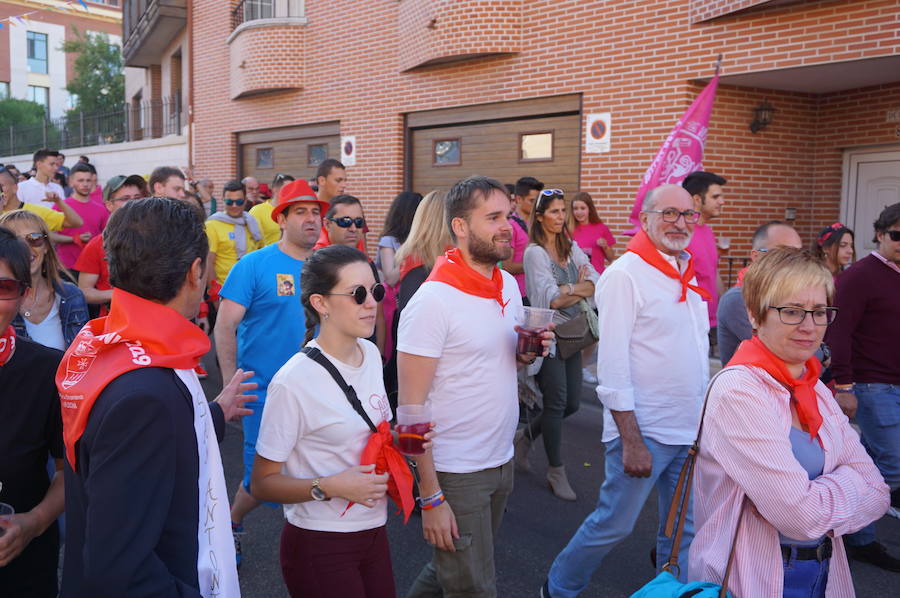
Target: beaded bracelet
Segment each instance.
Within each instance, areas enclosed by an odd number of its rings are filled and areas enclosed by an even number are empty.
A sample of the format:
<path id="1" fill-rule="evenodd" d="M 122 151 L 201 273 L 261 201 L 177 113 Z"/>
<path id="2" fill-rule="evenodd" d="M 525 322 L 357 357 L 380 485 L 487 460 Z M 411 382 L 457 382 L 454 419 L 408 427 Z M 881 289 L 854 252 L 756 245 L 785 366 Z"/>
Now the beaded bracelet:
<path id="1" fill-rule="evenodd" d="M 442 493 L 438 498 L 431 502 L 426 504 L 427 503 L 420 502 L 420 507 L 423 511 L 432 509 L 443 504 L 446 500 Z"/>

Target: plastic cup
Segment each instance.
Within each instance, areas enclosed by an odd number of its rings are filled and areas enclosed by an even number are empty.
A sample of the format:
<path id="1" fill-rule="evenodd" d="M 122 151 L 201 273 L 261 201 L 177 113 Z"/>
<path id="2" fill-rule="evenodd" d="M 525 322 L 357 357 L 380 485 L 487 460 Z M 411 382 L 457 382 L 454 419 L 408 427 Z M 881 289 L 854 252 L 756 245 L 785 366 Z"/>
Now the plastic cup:
<path id="1" fill-rule="evenodd" d="M 10 504 L 0 502 L 0 519 L 4 519 L 16 513 L 14 509 Z M 5 529 L 0 526 L 0 538 L 5 534 Z"/>
<path id="2" fill-rule="evenodd" d="M 525 306 L 523 306 L 520 318 L 516 354 L 526 354 L 543 355 L 543 349 L 542 336 L 552 321 L 555 310 Z"/>
<path id="3" fill-rule="evenodd" d="M 424 443 L 424 435 L 430 430 L 431 414 L 430 408 L 423 404 L 410 404 L 408 405 L 398 405 L 397 410 L 397 423 L 396 430 L 398 434 L 398 444 L 400 452 L 405 455 L 414 456 L 425 454 Z"/>

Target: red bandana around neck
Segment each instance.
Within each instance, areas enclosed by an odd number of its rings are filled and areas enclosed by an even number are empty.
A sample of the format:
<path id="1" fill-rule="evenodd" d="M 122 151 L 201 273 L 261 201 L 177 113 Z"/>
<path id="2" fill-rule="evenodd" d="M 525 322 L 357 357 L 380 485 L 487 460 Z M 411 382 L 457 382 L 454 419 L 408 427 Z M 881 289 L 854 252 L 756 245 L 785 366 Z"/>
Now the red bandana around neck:
<path id="1" fill-rule="evenodd" d="M 321 229 L 319 238 L 314 246 L 314 250 L 326 247 L 332 244 L 330 237 L 324 225 Z M 357 249 L 366 254 L 365 238 L 365 234 L 362 234 L 356 245 Z"/>
<path id="2" fill-rule="evenodd" d="M 108 384 L 122 374 L 143 367 L 159 367 L 175 369 L 192 369 L 198 364 L 201 356 L 208 352 L 210 345 L 208 337 L 185 317 L 171 308 L 134 295 L 120 289 L 113 289 L 110 311 L 108 316 L 89 321 L 78 334 L 65 353 L 56 374 L 56 383 L 60 396 L 66 457 L 73 469 L 77 466 L 75 446 L 83 433 L 94 402 Z"/>
<path id="3" fill-rule="evenodd" d="M 403 280 L 408 273 L 412 270 L 420 266 L 424 265 L 424 262 L 418 257 L 410 255 L 411 256 L 406 257 L 400 266 L 399 271 L 399 279 Z"/>
<path id="4" fill-rule="evenodd" d="M 820 376 L 821 368 L 819 361 L 813 356 L 805 363 L 806 369 L 802 378 L 796 379 L 792 376 L 784 361 L 777 357 L 755 334 L 750 340 L 742 341 L 727 366 L 740 365 L 748 365 L 758 367 L 764 370 L 790 390 L 795 404 L 799 421 L 809 432 L 811 438 L 816 438 L 823 420 L 818 408 L 817 396 L 814 388 Z"/>
<path id="5" fill-rule="evenodd" d="M 687 292 L 690 288 L 706 300 L 712 299 L 709 292 L 699 286 L 689 283 L 695 274 L 693 260 L 691 255 L 684 273 L 679 273 L 674 266 L 663 257 L 644 231 L 640 230 L 627 244 L 626 250 L 636 254 L 647 263 L 657 269 L 665 275 L 679 281 L 682 289 L 679 302 L 686 302 Z"/>
<path id="6" fill-rule="evenodd" d="M 4 366 L 9 360 L 15 352 L 16 340 L 16 333 L 15 328 L 10 324 L 0 337 L 0 366 Z"/>
<path id="7" fill-rule="evenodd" d="M 737 276 L 736 287 L 743 287 L 744 278 L 749 267 L 747 266 L 738 271 Z"/>
<path id="8" fill-rule="evenodd" d="M 503 302 L 503 278 L 500 269 L 494 265 L 491 279 L 486 278 L 467 264 L 459 248 L 452 248 L 436 260 L 435 265 L 425 282 L 432 281 L 442 282 L 470 295 L 496 300 L 501 308 L 501 314 L 505 314 L 505 308 L 510 301 Z"/>

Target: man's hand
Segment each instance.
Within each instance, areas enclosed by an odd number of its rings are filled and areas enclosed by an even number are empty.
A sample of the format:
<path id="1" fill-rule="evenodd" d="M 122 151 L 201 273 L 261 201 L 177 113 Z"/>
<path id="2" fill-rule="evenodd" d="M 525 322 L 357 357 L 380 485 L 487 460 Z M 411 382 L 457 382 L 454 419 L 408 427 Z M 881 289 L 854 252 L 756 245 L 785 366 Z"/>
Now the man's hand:
<path id="1" fill-rule="evenodd" d="M 80 238 L 83 243 L 86 243 L 90 241 L 93 235 L 89 232 L 85 232 L 80 234 Z"/>
<path id="2" fill-rule="evenodd" d="M 608 243 L 606 239 L 602 237 L 599 237 L 596 242 L 596 245 L 601 248 L 605 249 L 608 245 Z"/>
<path id="3" fill-rule="evenodd" d="M 231 421 L 243 416 L 252 414 L 252 410 L 245 408 L 246 403 L 257 399 L 257 395 L 248 395 L 243 393 L 257 388 L 258 384 L 254 382 L 249 383 L 243 382 L 253 376 L 255 372 L 251 371 L 245 372 L 242 369 L 238 369 L 230 381 L 222 390 L 214 401 L 221 406 L 226 421 Z"/>
<path id="4" fill-rule="evenodd" d="M 857 398 L 853 392 L 843 391 L 838 391 L 835 396 L 835 399 L 841 409 L 847 417 L 852 419 L 855 415 L 857 410 L 858 404 Z"/>
<path id="5" fill-rule="evenodd" d="M 426 542 L 439 549 L 455 552 L 454 539 L 458 539 L 459 535 L 455 516 L 449 504 L 446 502 L 434 508 L 422 511 L 423 534 Z"/>
<path id="6" fill-rule="evenodd" d="M 45 200 L 52 203 L 59 204 L 64 200 L 56 193 L 51 191 L 47 191 L 45 195 Z"/>
<path id="7" fill-rule="evenodd" d="M 627 442 L 623 441 L 623 464 L 625 473 L 632 477 L 650 477 L 652 470 L 652 456 L 642 439 L 631 442 Z"/>
<path id="8" fill-rule="evenodd" d="M 7 517 L 0 518 L 0 529 L 4 530 L 4 535 L 0 536 L 0 567 L 6 566 L 23 551 L 38 533 L 38 523 L 35 517 L 30 513 L 15 514 Z"/>

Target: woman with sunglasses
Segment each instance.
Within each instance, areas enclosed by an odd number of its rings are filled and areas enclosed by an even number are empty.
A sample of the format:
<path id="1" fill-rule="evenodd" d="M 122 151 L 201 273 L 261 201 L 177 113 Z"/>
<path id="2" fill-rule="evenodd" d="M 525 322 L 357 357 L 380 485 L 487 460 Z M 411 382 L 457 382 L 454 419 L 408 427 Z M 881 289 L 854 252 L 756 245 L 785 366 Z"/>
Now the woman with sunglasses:
<path id="1" fill-rule="evenodd" d="M 13 322 L 19 336 L 31 339 L 40 344 L 60 350 L 65 350 L 89 318 L 88 309 L 83 293 L 74 282 L 63 280 L 62 274 L 72 279 L 68 272 L 61 264 L 49 241 L 49 232 L 44 221 L 32 212 L 17 210 L 0 216 L 0 225 L 9 228 L 28 244 L 31 252 L 30 268 L 32 279 L 31 286 L 19 308 L 19 312 Z"/>
<path id="2" fill-rule="evenodd" d="M 835 279 L 851 264 L 855 261 L 854 232 L 840 223 L 834 223 L 820 231 L 812 245 L 812 252 L 828 269 Z"/>
<path id="3" fill-rule="evenodd" d="M 290 595 L 311 598 L 392 598 L 396 595 L 386 531 L 388 475 L 374 474 L 374 464 L 360 465 L 362 453 L 371 435 L 370 428 L 326 369 L 304 352 L 297 353 L 281 368 L 270 383 L 257 443 L 251 485 L 255 499 L 283 503 L 286 521 L 281 538 L 281 567 Z M 384 287 L 376 282 L 366 255 L 346 245 L 334 245 L 317 250 L 304 264 L 300 284 L 307 325 L 306 348 L 317 348 L 354 390 L 374 426 L 392 418 L 383 383 L 381 357 L 375 345 L 365 339 L 373 334 L 378 301 L 384 298 Z M 312 340 L 318 325 L 319 335 Z"/>
<path id="4" fill-rule="evenodd" d="M 566 206 L 563 191 L 558 189 L 544 189 L 539 195 L 534 205 L 529 226 L 530 245 L 526 248 L 523 260 L 527 294 L 532 306 L 556 310 L 554 320 L 558 325 L 584 312 L 596 331 L 596 315 L 588 301 L 594 294 L 594 286 L 599 277 L 586 255 L 572 239 L 567 226 Z M 562 420 L 578 410 L 582 381 L 581 350 L 565 359 L 551 352 L 551 356 L 543 358 L 536 375 L 538 386 L 543 396 L 543 409 L 539 416 L 530 423 L 516 442 L 516 461 L 520 468 L 528 470 L 528 454 L 531 443 L 537 436 L 543 435 L 543 441 L 549 464 L 547 479 L 553 493 L 560 499 L 574 501 L 577 496 L 568 482 L 561 455 Z"/>
<path id="5" fill-rule="evenodd" d="M 831 274 L 809 251 L 781 246 L 753 262 L 745 274 L 742 290 L 755 336 L 741 343 L 725 370 L 712 381 L 703 421 L 696 474 L 693 480 L 695 537 L 690 548 L 689 579 L 722 583 L 733 537 L 736 541 L 728 588 L 736 596 L 772 596 L 820 598 L 855 595 L 842 537 L 860 529 L 883 514 L 890 504 L 887 486 L 828 388 L 819 379 L 820 365 L 814 354 L 837 311 L 832 305 L 835 288 Z"/>
<path id="6" fill-rule="evenodd" d="M 18 314 L 19 308 L 32 281 L 32 256 L 26 244 L 11 230 L 0 226 L 0 502 L 10 505 L 16 514 L 0 518 L 0 595 L 28 598 L 50 598 L 57 595 L 58 542 L 59 536 L 56 520 L 64 508 L 63 476 L 61 471 L 63 451 L 60 405 L 54 379 L 62 353 L 22 338 L 10 324 Z M 52 455 L 53 475 L 48 477 L 47 462 Z"/>

